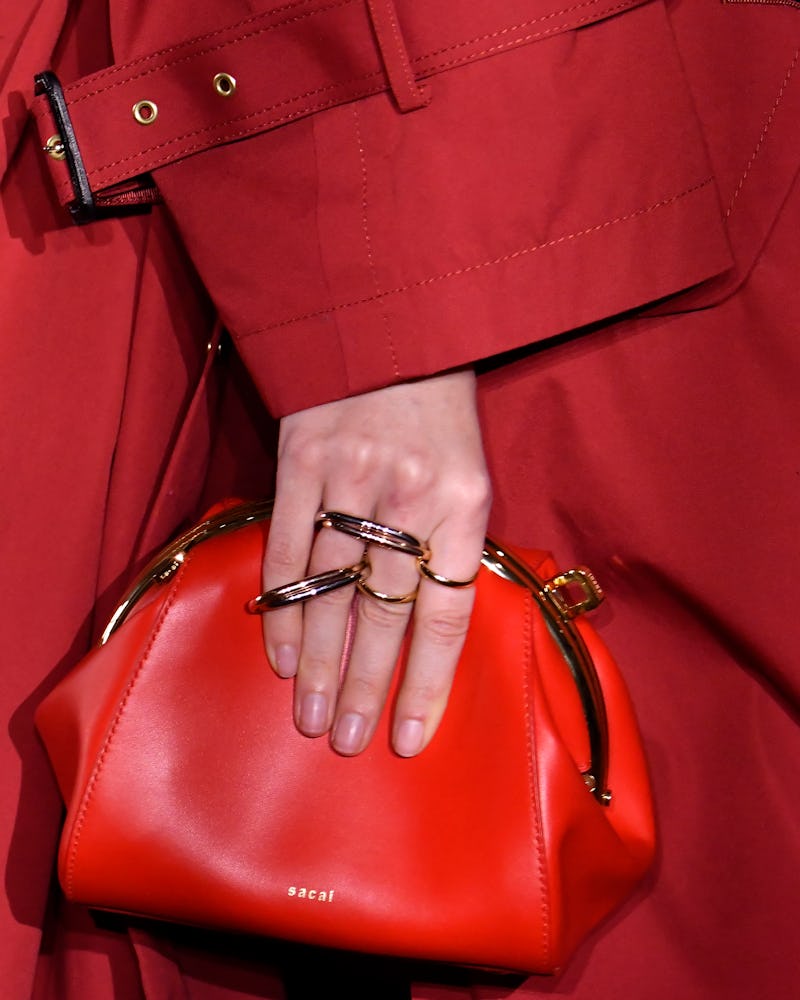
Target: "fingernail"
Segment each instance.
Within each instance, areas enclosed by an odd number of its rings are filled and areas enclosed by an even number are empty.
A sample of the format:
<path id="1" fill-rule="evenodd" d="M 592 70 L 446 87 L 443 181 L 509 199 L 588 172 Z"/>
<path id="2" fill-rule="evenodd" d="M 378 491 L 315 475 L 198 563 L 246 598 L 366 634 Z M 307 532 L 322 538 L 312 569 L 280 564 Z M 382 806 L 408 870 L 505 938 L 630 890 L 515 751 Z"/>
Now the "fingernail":
<path id="1" fill-rule="evenodd" d="M 424 734 L 424 726 L 422 721 L 417 719 L 405 719 L 397 729 L 394 742 L 394 748 L 398 755 L 405 757 L 412 757 L 421 751 Z"/>
<path id="2" fill-rule="evenodd" d="M 312 736 L 322 735 L 328 729 L 328 701 L 325 694 L 317 692 L 310 692 L 305 695 L 301 702 L 298 720 L 298 726 L 304 734 Z"/>
<path id="3" fill-rule="evenodd" d="M 274 661 L 276 673 L 283 678 L 289 678 L 294 677 L 297 672 L 298 664 L 298 658 L 296 649 L 292 646 L 287 644 L 283 644 L 278 646 L 275 651 Z"/>
<path id="4" fill-rule="evenodd" d="M 358 753 L 362 746 L 366 729 L 366 722 L 363 716 L 357 713 L 345 713 L 339 720 L 335 728 L 332 742 L 335 749 L 340 753 L 350 755 Z"/>

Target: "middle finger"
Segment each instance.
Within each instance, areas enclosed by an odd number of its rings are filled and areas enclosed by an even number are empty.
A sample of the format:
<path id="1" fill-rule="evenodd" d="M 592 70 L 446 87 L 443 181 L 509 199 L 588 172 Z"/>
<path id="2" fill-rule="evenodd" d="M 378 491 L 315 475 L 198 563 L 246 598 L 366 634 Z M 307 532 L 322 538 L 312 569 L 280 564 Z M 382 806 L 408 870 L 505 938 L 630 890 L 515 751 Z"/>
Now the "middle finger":
<path id="1" fill-rule="evenodd" d="M 338 752 L 347 755 L 360 753 L 371 739 L 384 705 L 414 605 L 419 579 L 415 554 L 373 544 L 367 549 L 372 571 L 360 589 L 355 611 L 356 627 L 346 672 L 339 696 L 332 732 L 332 744 Z M 419 537 L 414 525 L 405 524 L 399 525 L 390 512 L 380 511 L 376 518 L 382 524 L 400 528 Z"/>

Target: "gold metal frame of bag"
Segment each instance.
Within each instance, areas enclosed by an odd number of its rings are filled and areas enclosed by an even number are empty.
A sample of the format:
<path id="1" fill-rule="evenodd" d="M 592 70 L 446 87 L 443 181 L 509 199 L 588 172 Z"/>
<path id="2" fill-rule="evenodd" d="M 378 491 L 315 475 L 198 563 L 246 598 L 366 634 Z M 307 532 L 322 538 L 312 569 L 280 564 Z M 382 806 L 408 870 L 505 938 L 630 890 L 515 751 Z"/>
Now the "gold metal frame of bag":
<path id="1" fill-rule="evenodd" d="M 586 785 L 602 804 L 609 804 L 612 795 L 606 787 L 608 764 L 608 729 L 604 697 L 592 658 L 574 621 L 576 617 L 597 607 L 603 599 L 603 593 L 592 573 L 583 566 L 560 573 L 548 580 L 541 579 L 529 566 L 487 537 L 481 563 L 486 569 L 528 590 L 536 602 L 572 674 L 580 697 L 589 737 L 590 763 L 583 775 Z M 239 529 L 249 524 L 270 519 L 273 507 L 273 500 L 240 503 L 231 507 L 189 529 L 162 549 L 147 566 L 116 608 L 98 643 L 103 646 L 121 626 L 140 599 L 152 586 L 166 582 L 177 572 L 191 548 L 217 535 Z"/>

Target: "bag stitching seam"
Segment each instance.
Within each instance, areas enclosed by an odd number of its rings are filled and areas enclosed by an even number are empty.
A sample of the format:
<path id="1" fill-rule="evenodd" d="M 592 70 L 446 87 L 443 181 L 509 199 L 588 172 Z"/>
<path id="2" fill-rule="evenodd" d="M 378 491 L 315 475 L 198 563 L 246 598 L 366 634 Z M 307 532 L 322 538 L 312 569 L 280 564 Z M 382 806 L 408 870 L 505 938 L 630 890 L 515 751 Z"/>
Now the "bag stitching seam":
<path id="1" fill-rule="evenodd" d="M 525 667 L 523 687 L 523 696 L 530 792 L 530 816 L 541 899 L 542 929 L 541 933 L 542 955 L 545 965 L 550 965 L 551 948 L 550 907 L 546 866 L 546 853 L 541 820 L 541 791 L 539 786 L 534 731 L 535 721 L 533 713 L 532 679 L 533 663 L 532 618 L 533 596 L 528 596 L 525 602 L 524 631 L 524 661 Z"/>

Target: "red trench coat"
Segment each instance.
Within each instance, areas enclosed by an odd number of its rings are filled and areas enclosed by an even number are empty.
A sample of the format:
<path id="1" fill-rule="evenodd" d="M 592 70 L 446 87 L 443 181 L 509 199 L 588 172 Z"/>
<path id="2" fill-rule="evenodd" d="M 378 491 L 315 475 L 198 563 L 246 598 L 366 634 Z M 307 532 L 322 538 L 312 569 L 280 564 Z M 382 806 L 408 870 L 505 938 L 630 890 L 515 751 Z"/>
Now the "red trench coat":
<path id="1" fill-rule="evenodd" d="M 64 82 L 258 15 L 267 5 L 229 0 L 201 5 L 45 0 L 31 10 L 5 5 L 0 33 L 0 85 L 3 109 L 0 346 L 2 353 L 3 628 L 0 841 L 6 859 L 0 917 L 0 974 L 7 999 L 281 997 L 274 951 L 170 931 L 158 939 L 61 905 L 50 881 L 60 803 L 30 722 L 35 704 L 86 647 L 134 564 L 207 500 L 224 492 L 267 492 L 271 474 L 271 419 L 312 404 L 468 363 L 479 365 L 481 414 L 495 489 L 493 531 L 592 564 L 611 596 L 599 624 L 625 669 L 639 712 L 653 772 L 661 837 L 659 864 L 635 900 L 593 938 L 561 977 L 516 983 L 418 984 L 419 1000 L 561 994 L 577 998 L 732 1000 L 793 996 L 800 973 L 795 927 L 800 926 L 800 677 L 798 620 L 791 607 L 800 507 L 800 296 L 797 275 L 800 16 L 793 2 L 553 3 L 541 0 L 398 2 L 403 44 L 424 87 L 425 106 L 401 114 L 404 85 L 294 118 L 274 129 L 177 160 L 155 171 L 167 208 L 73 228 L 60 206 L 28 115 L 32 73 L 53 64 Z M 234 354 L 215 350 L 219 315 L 261 397 L 249 394 Z M 311 0 L 287 6 L 277 18 L 316 17 L 325 4 Z M 360 4 L 346 0 L 336 10 L 365 17 Z M 280 39 L 264 32 L 264 63 Z"/>

